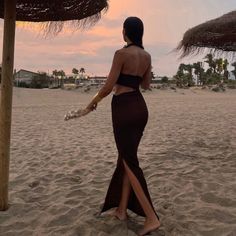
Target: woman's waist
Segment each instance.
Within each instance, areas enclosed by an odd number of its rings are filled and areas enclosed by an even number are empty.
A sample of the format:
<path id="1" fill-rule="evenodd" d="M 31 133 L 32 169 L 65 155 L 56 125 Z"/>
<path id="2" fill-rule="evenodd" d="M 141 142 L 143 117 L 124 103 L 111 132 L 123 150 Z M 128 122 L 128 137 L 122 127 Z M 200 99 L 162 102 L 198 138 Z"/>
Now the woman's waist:
<path id="1" fill-rule="evenodd" d="M 119 95 L 114 94 L 112 98 L 112 104 L 113 108 L 114 106 L 118 108 L 119 107 L 130 107 L 135 106 L 139 107 L 146 106 L 146 103 L 142 94 L 140 91 L 141 90 L 135 90 L 133 91 L 129 91 L 118 94 Z"/>
<path id="2" fill-rule="evenodd" d="M 114 88 L 114 92 L 113 96 L 120 96 L 122 95 L 131 93 L 132 94 L 139 93 L 139 91 L 140 93 L 139 88 L 133 88 L 125 86 L 120 85 L 116 85 Z"/>

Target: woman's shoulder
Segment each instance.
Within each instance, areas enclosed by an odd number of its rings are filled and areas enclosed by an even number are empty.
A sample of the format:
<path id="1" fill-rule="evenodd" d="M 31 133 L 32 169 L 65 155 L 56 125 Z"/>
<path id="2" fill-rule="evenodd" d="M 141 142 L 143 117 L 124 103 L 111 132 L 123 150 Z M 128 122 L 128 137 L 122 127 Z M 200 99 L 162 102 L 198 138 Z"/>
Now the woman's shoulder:
<path id="1" fill-rule="evenodd" d="M 115 51 L 115 55 L 126 56 L 132 54 L 137 54 L 132 51 L 133 50 L 128 50 L 126 49 L 128 48 L 124 47 L 122 48 L 121 48 Z M 140 53 L 144 56 L 151 59 L 151 57 L 150 53 L 143 49 L 140 49 Z"/>
<path id="2" fill-rule="evenodd" d="M 123 48 L 116 50 L 114 54 L 114 60 L 124 61 L 125 55 L 124 51 L 121 49 Z"/>
<path id="3" fill-rule="evenodd" d="M 143 50 L 144 54 L 147 58 L 151 60 L 151 54 L 145 50 Z"/>
<path id="4" fill-rule="evenodd" d="M 124 48 L 122 48 L 117 50 L 116 50 L 114 54 L 114 57 L 115 59 L 124 61 L 127 57 L 127 50 L 126 52 Z"/>
<path id="5" fill-rule="evenodd" d="M 127 51 L 126 52 L 125 48 L 119 48 L 121 49 L 117 49 L 115 52 L 115 54 L 121 55 L 126 53 Z"/>
<path id="6" fill-rule="evenodd" d="M 144 60 L 149 62 L 150 64 L 151 62 L 151 54 L 145 50 L 143 50 L 145 49 L 141 50 L 142 57 Z"/>

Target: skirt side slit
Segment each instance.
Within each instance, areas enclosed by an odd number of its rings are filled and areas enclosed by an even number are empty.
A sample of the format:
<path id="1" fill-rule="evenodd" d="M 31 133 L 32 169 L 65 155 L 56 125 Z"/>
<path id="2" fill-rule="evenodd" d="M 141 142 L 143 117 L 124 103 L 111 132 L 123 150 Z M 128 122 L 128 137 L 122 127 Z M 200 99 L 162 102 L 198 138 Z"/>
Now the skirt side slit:
<path id="1" fill-rule="evenodd" d="M 148 112 L 146 104 L 140 91 L 135 91 L 122 94 L 117 96 L 113 96 L 112 103 L 112 114 L 113 130 L 116 144 L 118 152 L 118 158 L 116 168 L 114 172 L 111 180 L 109 186 L 101 213 L 118 206 L 121 198 L 123 182 L 123 177 L 125 169 L 123 160 L 136 179 L 142 190 L 149 202 L 155 212 L 150 196 L 145 178 L 142 170 L 139 165 L 137 154 L 139 144 L 143 134 L 144 129 L 146 125 L 148 118 Z M 132 187 L 129 197 L 128 204 L 127 208 L 132 211 L 138 215 L 145 217 L 146 216 L 136 196 Z"/>

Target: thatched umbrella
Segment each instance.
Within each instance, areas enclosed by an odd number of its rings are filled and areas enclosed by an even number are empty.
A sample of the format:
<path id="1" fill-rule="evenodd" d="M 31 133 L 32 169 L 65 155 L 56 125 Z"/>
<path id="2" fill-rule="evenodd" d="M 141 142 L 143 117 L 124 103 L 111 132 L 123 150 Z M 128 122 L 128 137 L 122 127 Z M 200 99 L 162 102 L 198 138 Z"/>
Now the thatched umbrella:
<path id="1" fill-rule="evenodd" d="M 44 22 L 47 28 L 48 29 L 58 32 L 62 29 L 64 21 L 75 21 L 78 27 L 94 24 L 100 17 L 102 9 L 107 9 L 108 5 L 107 0 L 30 0 L 0 0 L 0 17 L 4 19 L 3 53 L 2 62 L 2 76 L 1 91 L 0 114 L 0 210 L 6 210 L 8 207 L 8 192 L 9 170 L 10 142 L 11 124 L 12 102 L 13 67 L 14 63 L 15 24 L 16 20 L 20 21 L 37 22 Z"/>
<path id="2" fill-rule="evenodd" d="M 176 50 L 182 50 L 182 57 L 195 53 L 197 54 L 205 48 L 209 48 L 211 52 L 216 53 L 231 53 L 236 51 L 236 11 L 232 11 L 220 17 L 206 22 L 186 31 L 184 35 L 182 40 Z"/>

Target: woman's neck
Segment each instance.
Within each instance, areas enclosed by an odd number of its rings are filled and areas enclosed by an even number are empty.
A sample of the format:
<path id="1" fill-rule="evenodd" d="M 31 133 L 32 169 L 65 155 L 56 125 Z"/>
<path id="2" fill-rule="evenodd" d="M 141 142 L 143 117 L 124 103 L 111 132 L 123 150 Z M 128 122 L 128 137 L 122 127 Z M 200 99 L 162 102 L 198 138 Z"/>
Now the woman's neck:
<path id="1" fill-rule="evenodd" d="M 133 44 L 133 42 L 128 39 L 126 42 L 127 44 L 127 46 L 131 44 Z"/>
<path id="2" fill-rule="evenodd" d="M 127 48 L 134 45 L 135 46 L 136 46 L 143 49 L 145 48 L 141 45 L 136 44 L 131 42 L 132 43 L 126 43 L 128 44 L 124 47 Z"/>

